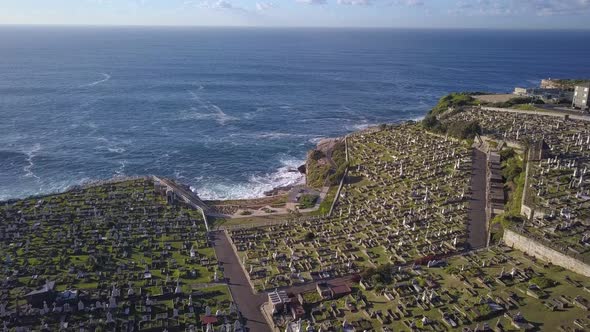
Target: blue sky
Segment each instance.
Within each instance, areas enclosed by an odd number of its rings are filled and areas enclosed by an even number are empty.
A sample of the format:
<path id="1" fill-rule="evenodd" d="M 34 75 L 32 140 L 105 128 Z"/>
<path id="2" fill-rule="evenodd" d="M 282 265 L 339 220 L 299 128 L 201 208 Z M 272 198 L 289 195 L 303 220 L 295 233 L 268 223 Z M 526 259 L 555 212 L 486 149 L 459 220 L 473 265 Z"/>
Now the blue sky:
<path id="1" fill-rule="evenodd" d="M 17 0 L 0 0 L 0 24 L 74 24 L 97 25 L 184 25 L 207 26 L 297 26 L 328 27 L 400 27 L 423 28 L 503 28 L 556 29 L 588 29 L 590 25 L 590 0 Z"/>

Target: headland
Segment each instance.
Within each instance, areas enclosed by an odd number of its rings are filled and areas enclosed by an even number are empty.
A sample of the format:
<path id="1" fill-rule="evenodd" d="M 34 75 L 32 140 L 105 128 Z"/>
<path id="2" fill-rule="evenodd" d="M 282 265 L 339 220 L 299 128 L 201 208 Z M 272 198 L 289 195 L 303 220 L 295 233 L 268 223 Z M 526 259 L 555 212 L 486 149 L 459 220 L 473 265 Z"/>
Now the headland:
<path id="1" fill-rule="evenodd" d="M 306 173 L 306 183 L 273 191 L 269 196 L 251 200 L 204 201 L 182 184 L 152 176 L 114 180 L 77 187 L 63 193 L 0 203 L 0 247 L 3 259 L 0 316 L 7 328 L 172 331 L 257 331 L 464 330 L 569 330 L 589 328 L 586 312 L 590 310 L 589 227 L 590 204 L 587 174 L 590 146 L 590 119 L 579 110 L 560 111 L 566 104 L 548 108 L 528 96 L 490 96 L 480 93 L 458 93 L 443 97 L 422 121 L 385 124 L 319 143 L 298 171 Z"/>

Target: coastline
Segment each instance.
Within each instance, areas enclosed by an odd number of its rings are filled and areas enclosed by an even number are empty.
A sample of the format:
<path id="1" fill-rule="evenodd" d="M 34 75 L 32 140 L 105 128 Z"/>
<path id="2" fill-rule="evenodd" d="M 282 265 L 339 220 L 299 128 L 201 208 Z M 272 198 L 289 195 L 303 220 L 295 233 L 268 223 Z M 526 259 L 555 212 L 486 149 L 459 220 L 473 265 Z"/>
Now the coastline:
<path id="1" fill-rule="evenodd" d="M 380 124 L 373 124 L 363 128 L 349 131 L 344 136 L 330 137 L 324 137 L 320 140 L 316 142 L 314 148 L 307 151 L 306 157 L 297 168 L 290 166 L 283 166 L 278 168 L 272 173 L 265 174 L 271 176 L 279 173 L 282 168 L 284 173 L 298 173 L 303 176 L 289 183 L 283 184 L 278 184 L 270 189 L 262 192 L 262 194 L 255 197 L 236 197 L 221 199 L 203 197 L 203 200 L 223 202 L 230 201 L 254 201 L 261 199 L 276 197 L 286 195 L 293 189 L 299 186 L 305 186 L 306 182 L 306 174 L 301 172 L 300 167 L 307 165 L 307 154 L 327 141 L 341 140 L 347 135 L 360 133 L 375 130 L 379 128 Z M 85 180 L 79 183 L 68 186 L 62 189 L 58 189 L 51 191 L 41 192 L 26 196 L 15 196 L 4 199 L 0 199 L 0 204 L 8 203 L 23 199 L 40 198 L 101 185 L 142 178 L 148 178 L 156 174 L 133 175 L 118 175 L 116 174 L 109 178 Z M 194 193 L 200 197 L 199 193 L 199 189 L 195 189 L 194 185 L 181 180 L 175 177 L 164 177 L 189 188 Z M 420 122 L 425 116 L 425 115 L 411 119 L 403 119 L 383 124 L 392 125 L 408 122 Z M 250 182 L 246 182 L 241 185 L 246 185 Z"/>

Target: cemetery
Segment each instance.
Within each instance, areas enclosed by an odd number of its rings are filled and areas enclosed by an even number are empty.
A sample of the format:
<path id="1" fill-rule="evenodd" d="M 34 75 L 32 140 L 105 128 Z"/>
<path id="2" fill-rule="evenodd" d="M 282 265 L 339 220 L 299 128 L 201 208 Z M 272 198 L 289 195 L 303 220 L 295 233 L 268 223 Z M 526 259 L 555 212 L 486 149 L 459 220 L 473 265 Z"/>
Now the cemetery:
<path id="1" fill-rule="evenodd" d="M 218 263 L 208 240 L 201 213 L 173 200 L 174 196 L 157 186 L 150 177 L 121 181 L 110 181 L 97 185 L 74 189 L 64 193 L 0 203 L 0 251 L 2 255 L 0 274 L 0 318 L 3 330 L 23 330 L 50 331 L 65 330 L 88 331 L 208 331 L 228 324 L 240 330 L 239 314 L 223 281 L 223 269 Z"/>
<path id="2" fill-rule="evenodd" d="M 520 222 L 509 225 L 512 229 L 565 254 L 586 263 L 590 261 L 590 226 L 589 222 L 590 212 L 590 198 L 587 172 L 590 165 L 590 122 L 571 119 L 566 116 L 559 117 L 546 115 L 494 111 L 487 109 L 469 108 L 460 112 L 454 112 L 442 121 L 478 121 L 482 128 L 482 136 L 492 139 L 504 146 L 509 145 L 517 145 L 527 153 L 526 168 L 526 182 L 523 196 Z"/>
<path id="3" fill-rule="evenodd" d="M 472 145 L 487 153 L 487 191 L 489 215 L 507 216 L 510 221 L 502 226 L 585 263 L 590 236 L 587 227 L 589 196 L 585 187 L 590 139 L 590 123 L 561 116 L 495 111 L 472 106 L 451 109 L 438 117 L 443 126 L 454 123 L 472 124 L 482 133 L 472 140 L 456 140 L 443 132 L 432 133 L 411 122 L 348 135 L 349 169 L 333 213 L 329 215 L 289 218 L 269 226 L 241 227 L 227 230 L 253 287 L 258 291 L 266 290 L 280 299 L 278 308 L 270 296 L 266 306 L 275 326 L 286 331 L 432 330 L 495 331 L 526 330 L 571 331 L 587 330 L 590 322 L 585 313 L 590 306 L 586 277 L 550 263 L 499 243 L 484 250 L 470 251 L 468 235 L 471 157 Z M 513 188 L 506 206 L 502 185 L 505 175 L 505 162 L 521 159 L 523 188 Z M 357 275 L 358 279 L 345 285 L 351 291 L 335 298 L 330 282 Z M 315 284 L 316 288 L 299 293 L 302 285 Z M 465 139 L 462 131 L 451 133 Z"/>
<path id="4" fill-rule="evenodd" d="M 423 123 L 408 122 L 376 127 L 323 143 L 327 146 L 305 168 L 314 175 L 313 185 L 290 187 L 260 199 L 203 202 L 182 186 L 154 177 L 112 180 L 77 188 L 58 194 L 0 202 L 0 316 L 4 330 L 149 331 L 246 331 L 252 307 L 244 317 L 235 303 L 262 305 L 269 325 L 284 331 L 445 331 L 528 330 L 573 331 L 590 329 L 590 288 L 585 271 L 590 254 L 590 192 L 588 182 L 590 123 L 569 117 L 484 109 L 458 94 L 446 99 Z M 500 227 L 489 223 L 496 214 L 501 221 L 500 232 L 486 249 L 473 241 L 473 232 Z M 517 241 L 530 241 L 574 260 L 572 264 L 553 260 Z M 479 191 L 484 193 L 485 218 L 474 217 L 473 208 Z M 255 326 L 266 326 L 263 318 Z"/>
<path id="5" fill-rule="evenodd" d="M 508 331 L 536 330 L 549 331 L 583 331 L 589 328 L 590 289 L 584 277 L 556 266 L 547 265 L 516 250 L 503 246 L 463 254 L 446 260 L 434 260 L 421 265 L 416 264 L 405 267 L 382 266 L 376 269 L 370 269 L 361 274 L 361 283 L 350 283 L 351 292 L 335 297 L 321 297 L 319 289 L 296 295 L 283 290 L 285 299 L 273 317 L 280 330 L 291 331 L 304 331 L 310 326 L 316 331 L 359 331 L 368 330 L 383 331 Z"/>
<path id="6" fill-rule="evenodd" d="M 339 199 L 331 216 L 304 216 L 297 218 L 285 218 L 284 222 L 265 227 L 229 229 L 229 234 L 254 287 L 260 291 L 357 273 L 364 268 L 387 264 L 404 265 L 434 257 L 443 257 L 462 251 L 468 246 L 466 230 L 471 160 L 470 147 L 466 143 L 424 132 L 416 123 L 406 123 L 383 130 L 357 133 L 348 137 L 350 164 L 347 180 L 340 193 Z"/>

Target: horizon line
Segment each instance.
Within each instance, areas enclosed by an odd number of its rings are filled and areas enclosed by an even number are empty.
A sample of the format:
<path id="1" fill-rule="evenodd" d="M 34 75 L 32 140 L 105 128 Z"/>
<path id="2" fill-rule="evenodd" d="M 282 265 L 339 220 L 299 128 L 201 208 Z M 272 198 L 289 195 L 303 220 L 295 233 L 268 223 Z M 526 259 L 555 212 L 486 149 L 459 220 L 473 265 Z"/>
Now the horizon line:
<path id="1" fill-rule="evenodd" d="M 51 28 L 55 27 L 72 28 L 167 28 L 193 28 L 216 29 L 322 29 L 339 30 L 348 29 L 371 30 L 470 30 L 474 31 L 478 30 L 497 31 L 590 31 L 590 28 L 549 28 L 503 27 L 431 27 L 377 26 L 306 26 L 298 25 L 288 26 L 254 25 L 169 25 L 127 24 L 82 24 L 66 23 L 62 24 L 48 23 L 0 23 L 0 27 L 46 27 Z"/>

